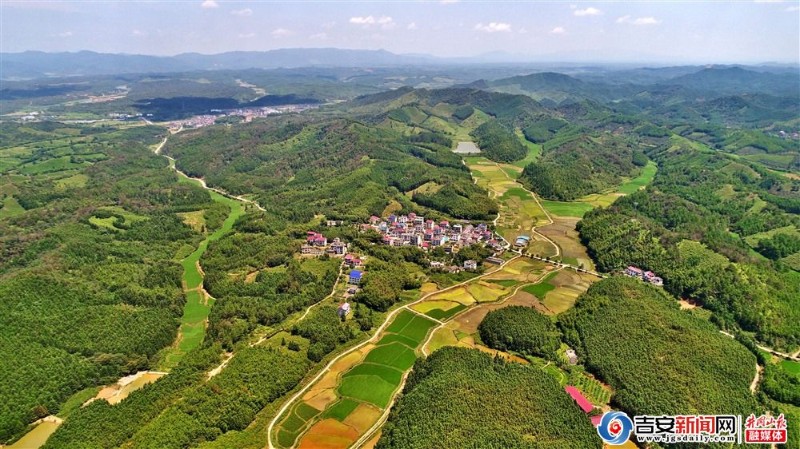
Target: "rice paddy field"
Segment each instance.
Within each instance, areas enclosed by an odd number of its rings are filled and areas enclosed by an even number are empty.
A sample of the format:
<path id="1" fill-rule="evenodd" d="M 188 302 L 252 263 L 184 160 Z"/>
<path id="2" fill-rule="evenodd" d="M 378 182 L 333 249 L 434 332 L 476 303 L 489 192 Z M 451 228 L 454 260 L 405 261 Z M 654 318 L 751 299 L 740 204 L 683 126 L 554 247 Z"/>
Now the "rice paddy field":
<path id="1" fill-rule="evenodd" d="M 561 270 L 555 276 L 547 281 L 556 288 L 545 292 L 544 298 L 539 299 L 549 314 L 559 314 L 571 308 L 577 300 L 578 296 L 586 291 L 592 283 L 599 281 L 599 277 L 585 273 L 579 273 L 572 270 Z"/>
<path id="2" fill-rule="evenodd" d="M 583 265 L 584 268 L 593 271 L 595 268 L 593 261 L 589 256 L 585 247 L 581 244 L 579 235 L 575 228 L 579 219 L 574 218 L 554 217 L 552 224 L 546 225 L 536 229 L 542 234 L 546 236 L 557 244 L 561 250 L 562 260 L 573 265 Z"/>
<path id="3" fill-rule="evenodd" d="M 276 429 L 277 441 L 280 447 L 317 448 L 347 448 L 368 431 L 381 416 L 399 388 L 405 375 L 416 360 L 418 350 L 436 322 L 424 316 L 408 310 L 401 310 L 383 332 L 376 343 L 367 345 L 337 361 L 324 376 L 303 395 L 300 401 L 291 408 Z"/>
<path id="4" fill-rule="evenodd" d="M 236 221 L 245 211 L 243 203 L 226 197 L 210 190 L 211 197 L 214 201 L 223 203 L 229 206 L 230 212 L 221 227 L 205 238 L 194 251 L 181 261 L 184 271 L 182 278 L 186 299 L 177 338 L 172 347 L 165 351 L 158 370 L 168 371 L 177 365 L 184 355 L 201 344 L 205 335 L 206 321 L 214 301 L 202 288 L 203 277 L 199 262 L 200 258 L 205 252 L 210 242 L 217 240 L 230 231 Z M 183 179 L 183 182 L 196 182 L 192 180 Z"/>

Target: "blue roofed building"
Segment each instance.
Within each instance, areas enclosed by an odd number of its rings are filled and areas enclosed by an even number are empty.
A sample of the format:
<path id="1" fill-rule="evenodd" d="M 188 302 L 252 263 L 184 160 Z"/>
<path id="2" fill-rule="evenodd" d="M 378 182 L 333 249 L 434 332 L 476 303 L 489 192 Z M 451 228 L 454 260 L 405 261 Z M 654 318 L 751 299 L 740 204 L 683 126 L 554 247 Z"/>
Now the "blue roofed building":
<path id="1" fill-rule="evenodd" d="M 349 283 L 355 285 L 359 285 L 361 281 L 363 276 L 363 272 L 359 270 L 352 270 L 349 275 Z"/>

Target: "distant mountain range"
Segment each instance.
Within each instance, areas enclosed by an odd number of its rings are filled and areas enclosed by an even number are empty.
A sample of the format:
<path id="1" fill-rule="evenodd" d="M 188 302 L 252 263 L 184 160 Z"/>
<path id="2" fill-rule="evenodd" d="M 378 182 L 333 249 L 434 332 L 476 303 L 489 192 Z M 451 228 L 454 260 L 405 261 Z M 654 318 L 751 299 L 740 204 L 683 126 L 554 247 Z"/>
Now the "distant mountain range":
<path id="1" fill-rule="evenodd" d="M 265 69 L 308 67 L 348 67 L 421 65 L 444 61 L 437 57 L 421 55 L 399 55 L 383 50 L 353 50 L 330 48 L 282 49 L 259 52 L 249 52 L 241 51 L 207 55 L 196 53 L 186 53 L 168 57 L 159 56 L 99 53 L 88 51 L 69 53 L 48 53 L 36 51 L 0 54 L 2 61 L 0 79 L 25 79 L 54 76 L 101 75 L 110 75 L 128 73 L 161 73 L 200 70 L 215 70 L 224 69 L 235 70 L 256 68 Z"/>
<path id="2" fill-rule="evenodd" d="M 137 73 L 163 73 L 205 70 L 228 70 L 327 67 L 385 67 L 471 65 L 475 64 L 528 66 L 536 64 L 545 64 L 553 68 L 554 57 L 533 58 L 501 52 L 489 53 L 473 57 L 447 58 L 421 54 L 397 54 L 384 50 L 356 50 L 332 48 L 293 48 L 265 51 L 238 51 L 208 55 L 196 53 L 185 53 L 174 56 L 159 56 L 103 53 L 88 51 L 53 53 L 30 51 L 19 53 L 0 53 L 0 80 L 17 80 L 50 77 L 109 75 Z M 635 68 L 630 64 L 607 64 L 601 72 L 609 69 L 620 71 L 621 82 L 650 82 L 696 72 L 700 66 L 660 67 L 654 71 L 650 69 Z M 775 65 L 746 68 L 764 71 L 790 73 L 796 77 L 797 66 Z M 587 66 L 577 63 L 565 63 L 572 73 L 585 69 L 586 78 L 598 73 L 599 66 Z M 564 61 L 569 60 L 569 55 L 563 55 Z M 550 84 L 558 80 L 547 80 Z"/>

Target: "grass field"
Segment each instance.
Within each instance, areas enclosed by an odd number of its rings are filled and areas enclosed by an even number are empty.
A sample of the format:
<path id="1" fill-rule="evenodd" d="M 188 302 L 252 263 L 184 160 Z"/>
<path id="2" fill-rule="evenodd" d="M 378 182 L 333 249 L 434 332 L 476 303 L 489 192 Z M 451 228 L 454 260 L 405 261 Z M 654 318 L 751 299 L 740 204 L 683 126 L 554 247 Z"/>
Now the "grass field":
<path id="1" fill-rule="evenodd" d="M 557 288 L 548 282 L 544 281 L 536 284 L 525 286 L 522 290 L 535 296 L 540 299 L 543 299 L 547 293 Z"/>
<path id="2" fill-rule="evenodd" d="M 18 202 L 13 196 L 10 195 L 5 197 L 2 208 L 0 208 L 0 218 L 11 217 L 19 215 L 25 212 L 25 210 Z"/>
<path id="3" fill-rule="evenodd" d="M 761 240 L 765 239 L 770 238 L 779 233 L 792 235 L 800 237 L 800 231 L 794 225 L 790 225 L 784 227 L 773 229 L 769 231 L 753 234 L 744 238 L 745 242 L 752 247 L 756 247 Z"/>
<path id="4" fill-rule="evenodd" d="M 529 164 L 537 160 L 540 155 L 542 150 L 542 146 L 538 144 L 533 143 L 526 139 L 521 129 L 518 128 L 514 130 L 516 135 L 523 144 L 529 150 L 525 158 L 521 160 L 512 163 L 513 166 L 523 169 Z M 517 173 L 521 173 L 520 169 Z"/>
<path id="5" fill-rule="evenodd" d="M 481 281 L 468 284 L 467 291 L 475 298 L 477 302 L 490 302 L 498 300 L 502 296 L 508 293 L 508 290 L 499 285 L 486 282 L 479 282 Z"/>
<path id="6" fill-rule="evenodd" d="M 783 370 L 790 374 L 800 377 L 800 363 L 792 361 L 787 360 L 783 360 L 780 364 Z"/>
<path id="7" fill-rule="evenodd" d="M 57 188 L 62 189 L 82 187 L 86 186 L 89 179 L 87 175 L 79 173 L 65 178 L 59 179 L 56 183 Z"/>
<path id="8" fill-rule="evenodd" d="M 652 161 L 648 161 L 647 165 L 642 168 L 640 175 L 633 179 L 622 184 L 617 190 L 620 193 L 628 195 L 636 192 L 651 183 L 654 178 L 657 171 L 657 167 L 656 163 Z"/>
<path id="9" fill-rule="evenodd" d="M 467 307 L 458 303 L 457 306 L 447 310 L 439 309 L 434 309 L 425 314 L 431 317 L 441 321 L 446 320 L 450 318 L 463 310 L 465 310 Z"/>
<path id="10" fill-rule="evenodd" d="M 202 285 L 203 277 L 198 268 L 200 259 L 207 249 L 210 242 L 217 240 L 230 231 L 238 218 L 245 213 L 244 205 L 240 202 L 226 197 L 210 190 L 211 198 L 215 201 L 228 205 L 230 209 L 229 215 L 224 221 L 221 227 L 205 238 L 199 245 L 195 251 L 181 261 L 184 270 L 183 279 L 186 297 L 186 301 L 176 343 L 164 353 L 162 361 L 159 365 L 159 370 L 167 371 L 176 366 L 186 353 L 199 346 L 203 339 L 205 331 L 205 322 L 213 305 L 213 300 L 206 301 L 204 297 L 197 289 Z M 190 179 L 184 182 L 195 182 Z"/>
<path id="11" fill-rule="evenodd" d="M 548 212 L 554 215 L 564 217 L 573 217 L 582 218 L 586 213 L 594 208 L 591 204 L 580 202 L 566 202 L 547 200 L 541 200 L 542 206 L 546 208 Z"/>
<path id="12" fill-rule="evenodd" d="M 579 296 L 588 289 L 591 284 L 600 279 L 595 276 L 584 273 L 577 273 L 571 270 L 559 270 L 556 275 L 552 277 L 548 276 L 548 282 L 556 287 L 556 288 L 546 293 L 541 303 L 552 313 L 557 314 L 561 313 L 571 308 Z"/>
<path id="13" fill-rule="evenodd" d="M 339 421 L 343 421 L 350 413 L 358 407 L 359 402 L 348 398 L 344 398 L 337 402 L 325 411 L 322 418 L 331 418 L 335 419 Z"/>

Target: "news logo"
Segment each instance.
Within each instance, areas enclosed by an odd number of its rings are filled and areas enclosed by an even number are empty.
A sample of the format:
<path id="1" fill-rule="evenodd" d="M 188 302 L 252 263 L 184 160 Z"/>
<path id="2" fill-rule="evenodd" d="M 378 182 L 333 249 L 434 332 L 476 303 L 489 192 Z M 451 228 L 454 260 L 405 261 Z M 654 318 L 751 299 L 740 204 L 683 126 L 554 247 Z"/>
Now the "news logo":
<path id="1" fill-rule="evenodd" d="M 783 413 L 776 417 L 767 415 L 763 415 L 756 417 L 753 413 L 745 420 L 744 431 L 745 443 L 754 444 L 783 444 L 787 443 L 787 423 Z"/>
<path id="2" fill-rule="evenodd" d="M 758 417 L 751 413 L 744 421 L 740 415 L 636 415 L 632 419 L 622 411 L 610 411 L 603 415 L 597 427 L 597 431 L 602 440 L 609 445 L 621 445 L 626 443 L 633 434 L 635 442 L 646 444 L 655 443 L 666 444 L 689 443 L 712 444 L 716 443 L 731 444 L 787 444 L 788 428 L 784 415 L 772 416 L 764 413 Z"/>
<path id="3" fill-rule="evenodd" d="M 621 445 L 628 441 L 633 429 L 633 423 L 626 413 L 618 411 L 611 411 L 604 414 L 597 428 L 597 432 L 604 442 L 610 445 Z"/>

